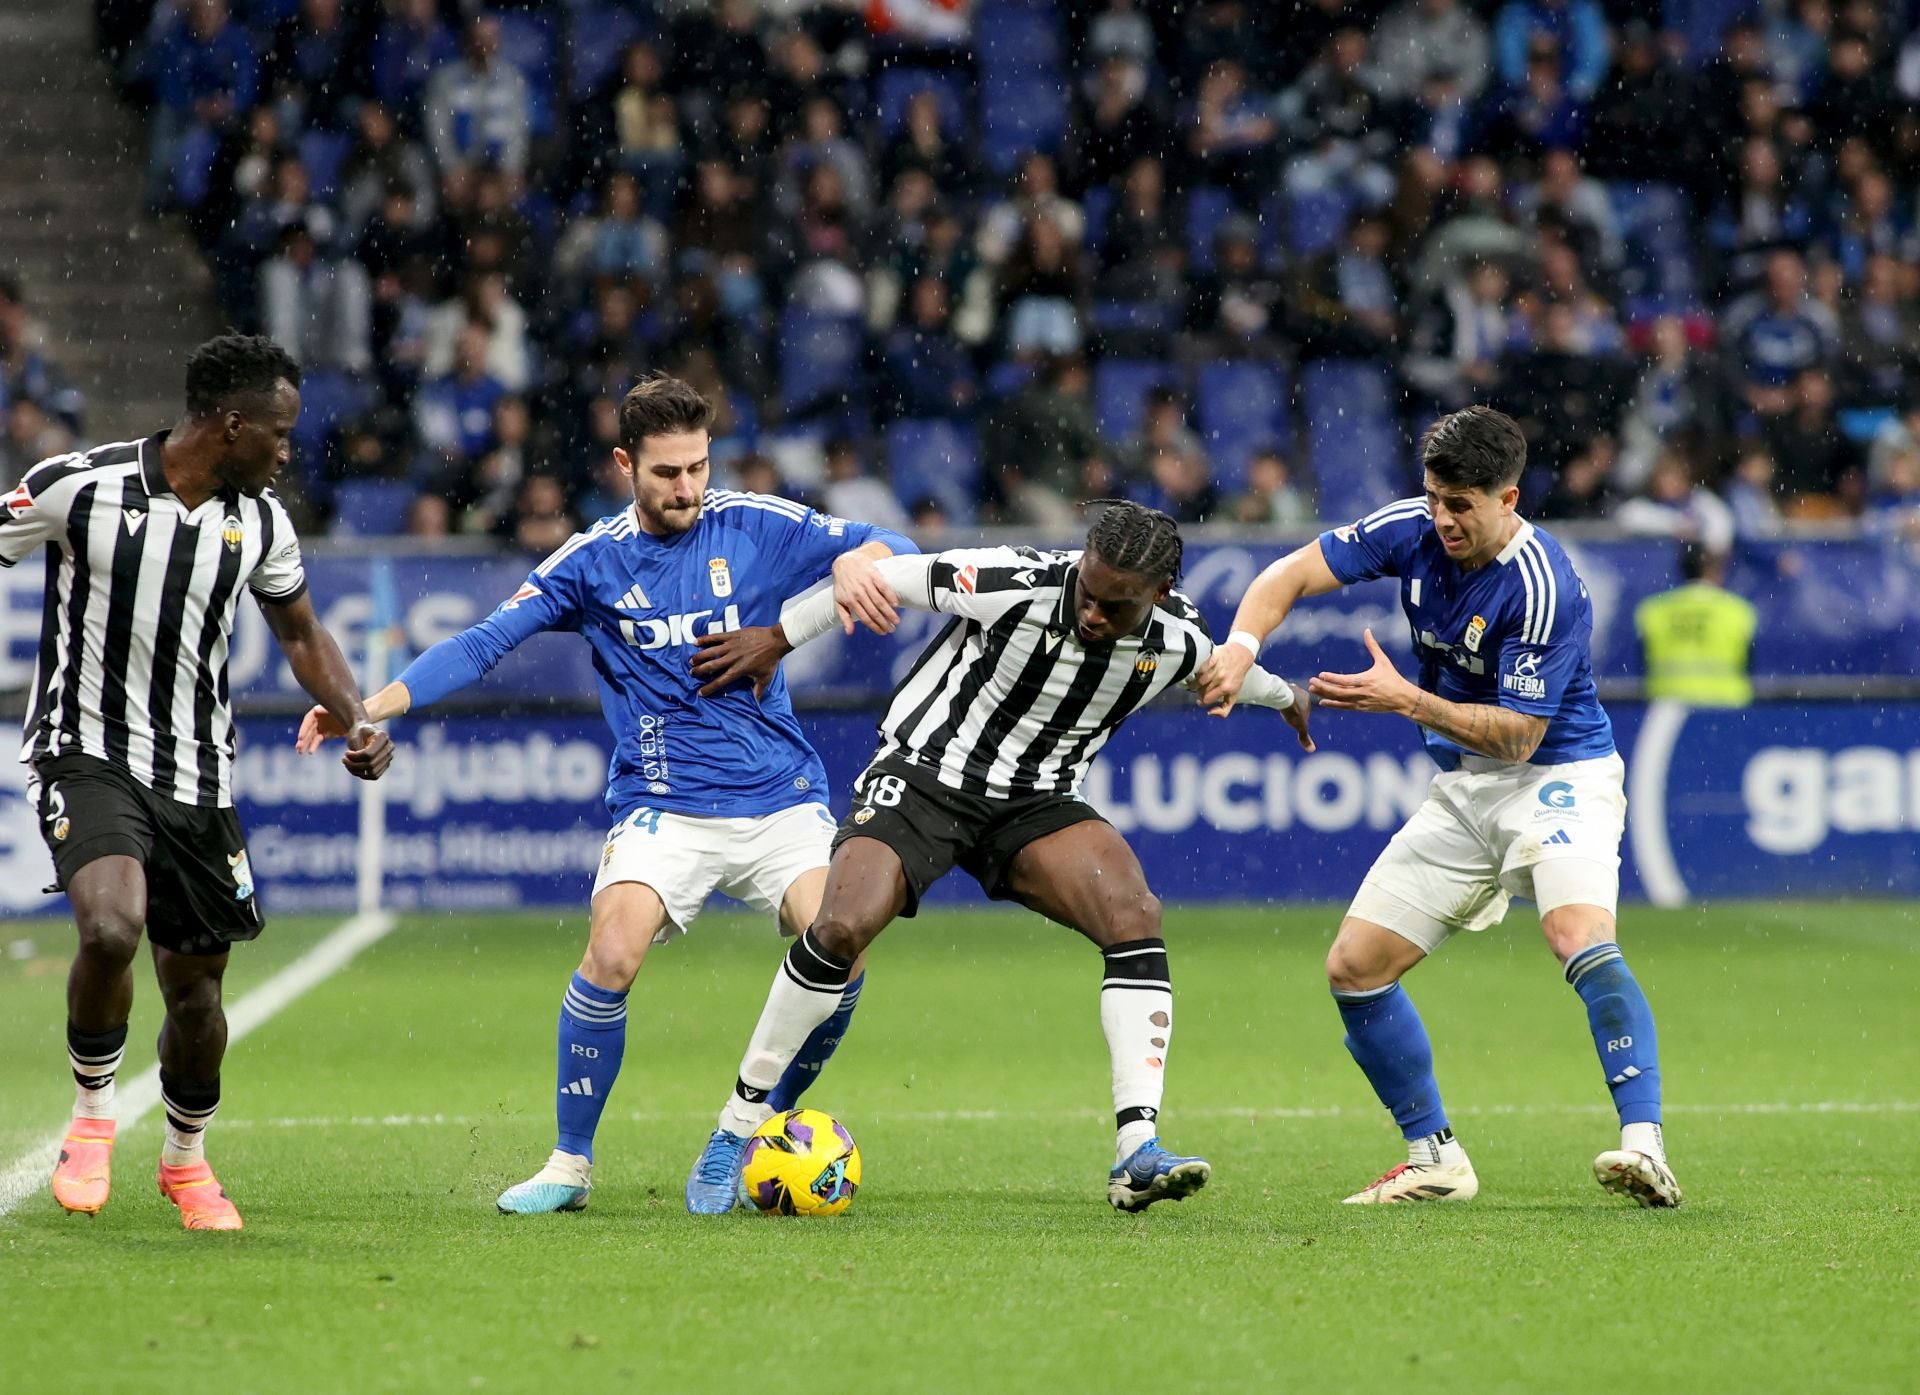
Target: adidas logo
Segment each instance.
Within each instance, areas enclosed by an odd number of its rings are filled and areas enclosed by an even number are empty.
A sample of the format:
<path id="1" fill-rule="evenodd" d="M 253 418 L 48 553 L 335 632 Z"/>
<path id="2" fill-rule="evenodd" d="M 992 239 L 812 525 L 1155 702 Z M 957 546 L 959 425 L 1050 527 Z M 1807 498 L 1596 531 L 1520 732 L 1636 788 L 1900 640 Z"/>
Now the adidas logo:
<path id="1" fill-rule="evenodd" d="M 592 1097 L 595 1093 L 592 1084 L 591 1078 L 587 1077 L 582 1078 L 563 1087 L 559 1093 L 568 1095 Z"/>
<path id="2" fill-rule="evenodd" d="M 1566 830 L 1562 828 L 1543 840 L 1543 845 L 1571 845 L 1572 841 Z"/>
<path id="3" fill-rule="evenodd" d="M 624 594 L 616 604 L 618 608 L 633 610 L 651 609 L 651 603 L 640 585 L 636 583 Z"/>

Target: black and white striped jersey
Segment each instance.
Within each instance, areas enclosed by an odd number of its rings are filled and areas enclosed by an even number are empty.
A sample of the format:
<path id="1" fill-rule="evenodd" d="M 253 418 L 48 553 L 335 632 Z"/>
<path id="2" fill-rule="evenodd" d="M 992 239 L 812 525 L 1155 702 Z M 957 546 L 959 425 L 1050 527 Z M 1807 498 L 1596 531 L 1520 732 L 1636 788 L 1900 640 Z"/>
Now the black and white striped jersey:
<path id="1" fill-rule="evenodd" d="M 1075 790 L 1106 741 L 1125 719 L 1161 692 L 1189 678 L 1213 650 L 1204 620 L 1188 598 L 1176 591 L 1151 611 L 1138 631 L 1110 645 L 1084 646 L 1077 634 L 1075 595 L 1080 553 L 1002 547 L 942 552 L 930 560 L 931 607 L 954 616 L 896 689 L 880 726 L 881 743 L 875 758 L 900 756 L 935 774 L 943 785 L 996 798 Z"/>
<path id="2" fill-rule="evenodd" d="M 44 542 L 49 554 L 34 690 L 20 759 L 33 762 L 76 751 L 110 761 L 148 787 L 183 804 L 229 807 L 235 736 L 226 667 L 236 608 L 243 586 L 268 603 L 295 601 L 306 588 L 299 543 L 285 509 L 269 490 L 257 498 L 221 493 L 191 511 L 169 489 L 160 459 L 165 432 L 141 441 L 110 444 L 42 461 L 0 503 L 0 565 L 14 565 Z"/>

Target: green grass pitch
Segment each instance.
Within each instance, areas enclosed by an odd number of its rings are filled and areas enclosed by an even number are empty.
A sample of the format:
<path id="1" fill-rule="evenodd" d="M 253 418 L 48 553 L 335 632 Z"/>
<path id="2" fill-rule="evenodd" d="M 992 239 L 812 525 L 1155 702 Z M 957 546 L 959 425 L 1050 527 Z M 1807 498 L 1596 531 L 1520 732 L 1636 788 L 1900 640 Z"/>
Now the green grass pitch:
<path id="1" fill-rule="evenodd" d="M 228 1391 L 707 1391 L 741 1387 L 850 1391 L 1668 1391 L 1912 1391 L 1920 1355 L 1920 1030 L 1920 916 L 1912 906 L 1771 904 L 1625 915 L 1625 942 L 1660 1020 L 1670 1146 L 1689 1204 L 1677 1213 L 1641 1213 L 1591 1182 L 1590 1157 L 1617 1138 L 1581 1010 L 1525 915 L 1452 945 L 1408 980 L 1434 1036 L 1443 1090 L 1483 1181 L 1475 1203 L 1373 1211 L 1335 1204 L 1401 1155 L 1397 1135 L 1346 1055 L 1319 970 L 1335 915 L 1324 909 L 1177 910 L 1168 915 L 1178 1007 L 1163 1125 L 1170 1146 L 1210 1157 L 1215 1183 L 1194 1200 L 1123 1218 L 1103 1200 L 1111 1137 L 1094 952 L 1075 936 L 1017 913 L 929 914 L 882 937 L 850 1039 L 808 1101 L 841 1115 L 862 1145 L 867 1180 L 850 1215 L 830 1222 L 684 1215 L 680 1186 L 729 1082 L 780 951 L 764 923 L 717 915 L 649 961 L 634 997 L 625 1070 L 601 1132 L 594 1202 L 584 1215 L 506 1219 L 491 1198 L 537 1166 L 551 1143 L 553 1017 L 584 937 L 581 913 L 415 918 L 233 1049 L 209 1153 L 248 1221 L 242 1235 L 185 1235 L 153 1186 L 154 1116 L 122 1136 L 112 1203 L 96 1220 L 62 1215 L 42 1190 L 0 1221 L 0 1389 L 12 1394 L 192 1387 Z M 40 921 L 0 931 L 0 1166 L 58 1127 L 70 1098 L 60 1030 L 68 928 Z M 318 940 L 330 923 L 286 918 L 234 958 L 235 995 Z M 144 962 L 127 1076 L 151 1060 L 156 998 Z"/>

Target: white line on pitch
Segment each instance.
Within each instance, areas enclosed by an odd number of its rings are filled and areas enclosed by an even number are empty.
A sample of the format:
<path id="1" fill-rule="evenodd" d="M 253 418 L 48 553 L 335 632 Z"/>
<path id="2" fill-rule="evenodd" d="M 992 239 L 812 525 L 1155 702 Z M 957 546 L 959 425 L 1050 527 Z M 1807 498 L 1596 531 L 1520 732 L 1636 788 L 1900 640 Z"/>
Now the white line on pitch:
<path id="1" fill-rule="evenodd" d="M 457 1115 L 411 1114 L 221 1118 L 219 1128 L 363 1128 L 444 1126 L 468 1128 L 521 1120 L 521 1115 Z M 1666 1113 L 1709 1116 L 1830 1114 L 1876 1115 L 1920 1112 L 1920 1101 L 1810 1101 L 1806 1102 L 1753 1102 L 1718 1105 L 1681 1103 L 1666 1105 Z M 1110 1111 L 1090 1108 L 1078 1110 L 1024 1111 L 1005 1110 L 871 1111 L 868 1118 L 883 1122 L 965 1122 L 1094 1120 L 1110 1117 Z M 1179 1117 L 1196 1119 L 1307 1120 L 1372 1117 L 1377 1110 L 1276 1106 L 1178 1110 Z M 1609 1105 L 1474 1105 L 1448 1112 L 1465 1117 L 1529 1115 L 1562 1116 L 1600 1116 L 1614 1113 Z M 710 1119 L 713 1111 L 633 1112 L 609 1116 L 639 1123 L 678 1123 Z"/>
<path id="2" fill-rule="evenodd" d="M 339 926 L 305 954 L 229 1005 L 227 1011 L 229 1045 L 239 1041 L 307 992 L 336 973 L 362 951 L 382 938 L 393 929 L 396 917 L 383 911 L 354 916 Z M 0 1217 L 5 1217 L 24 1200 L 46 1185 L 65 1130 L 43 1140 L 0 1171 Z M 129 1129 L 160 1102 L 159 1080 L 157 1063 L 121 1085 L 117 1092 L 121 1129 Z"/>

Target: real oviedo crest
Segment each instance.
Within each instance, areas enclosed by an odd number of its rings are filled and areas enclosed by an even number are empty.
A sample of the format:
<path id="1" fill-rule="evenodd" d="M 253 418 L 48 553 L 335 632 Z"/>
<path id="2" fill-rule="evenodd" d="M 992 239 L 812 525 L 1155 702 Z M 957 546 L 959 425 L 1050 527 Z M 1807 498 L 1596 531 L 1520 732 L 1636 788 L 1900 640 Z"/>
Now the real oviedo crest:
<path id="1" fill-rule="evenodd" d="M 733 584 L 727 560 L 721 556 L 710 559 L 709 566 L 711 587 L 714 597 L 725 598 L 732 594 Z"/>

